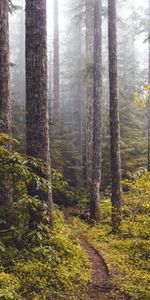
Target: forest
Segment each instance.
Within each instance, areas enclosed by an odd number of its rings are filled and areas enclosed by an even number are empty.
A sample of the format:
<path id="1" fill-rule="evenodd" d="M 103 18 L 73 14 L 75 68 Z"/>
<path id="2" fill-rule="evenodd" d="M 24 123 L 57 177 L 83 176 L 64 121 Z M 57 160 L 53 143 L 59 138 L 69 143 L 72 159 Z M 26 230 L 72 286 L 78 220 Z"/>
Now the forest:
<path id="1" fill-rule="evenodd" d="M 150 0 L 0 0 L 0 300 L 150 300 L 150 262 L 149 258 L 150 248 L 150 75 Z"/>

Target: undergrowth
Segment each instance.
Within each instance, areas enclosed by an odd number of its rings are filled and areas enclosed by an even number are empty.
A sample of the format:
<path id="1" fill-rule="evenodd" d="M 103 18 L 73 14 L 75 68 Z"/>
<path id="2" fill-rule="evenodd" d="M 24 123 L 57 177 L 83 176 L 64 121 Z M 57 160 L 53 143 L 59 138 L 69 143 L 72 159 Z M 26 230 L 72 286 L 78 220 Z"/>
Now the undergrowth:
<path id="1" fill-rule="evenodd" d="M 1 185 L 4 189 L 13 190 L 13 200 L 11 205 L 7 209 L 3 204 L 3 200 L 0 204 L 0 300 L 41 300 L 78 299 L 83 297 L 90 277 L 88 257 L 81 247 L 77 236 L 71 225 L 65 224 L 62 213 L 56 207 L 54 211 L 54 217 L 55 223 L 53 232 L 50 227 L 50 217 L 48 213 L 48 205 L 37 197 L 31 197 L 28 193 L 28 186 L 33 184 L 37 192 L 42 190 L 45 194 L 51 187 L 48 181 L 34 173 L 32 166 L 39 169 L 43 168 L 44 174 L 44 168 L 41 162 L 32 158 L 24 157 L 14 150 L 14 144 L 18 141 L 12 140 L 5 134 L 0 136 L 0 175 Z M 60 172 L 53 171 L 52 176 L 54 191 L 58 194 L 63 191 L 66 184 L 63 180 Z"/>
<path id="2" fill-rule="evenodd" d="M 89 264 L 87 256 L 83 251 L 80 246 L 78 238 L 72 228 L 65 224 L 61 213 L 57 210 L 55 210 L 55 229 L 52 233 L 48 225 L 41 225 L 34 231 L 28 231 L 25 235 L 20 238 L 13 230 L 5 233 L 0 244 L 0 299 L 6 300 L 33 299 L 31 300 L 54 299 L 79 299 L 78 295 L 84 293 L 90 276 L 89 271 Z"/>
<path id="3" fill-rule="evenodd" d="M 97 225 L 92 226 L 76 218 L 73 219 L 73 223 L 79 235 L 83 235 L 88 240 L 90 244 L 100 252 L 104 258 L 110 271 L 112 283 L 116 290 L 122 293 L 124 299 L 148 300 L 150 294 L 149 285 L 150 287 L 149 276 L 149 251 L 150 247 L 149 234 L 149 217 L 150 207 L 149 203 L 150 197 L 150 174 L 147 173 L 133 182 L 127 181 L 123 183 L 126 187 L 127 192 L 123 194 L 123 219 L 121 233 L 120 235 L 113 235 L 111 232 L 111 208 L 110 199 L 103 199 L 101 205 L 101 222 Z"/>

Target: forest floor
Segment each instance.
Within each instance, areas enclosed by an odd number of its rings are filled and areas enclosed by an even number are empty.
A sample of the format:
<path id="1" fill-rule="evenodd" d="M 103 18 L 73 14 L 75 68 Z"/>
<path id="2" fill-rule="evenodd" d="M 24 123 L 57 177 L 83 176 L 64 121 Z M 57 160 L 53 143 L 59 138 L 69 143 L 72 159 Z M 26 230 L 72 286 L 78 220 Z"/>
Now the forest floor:
<path id="1" fill-rule="evenodd" d="M 149 209 L 149 188 L 144 187 L 147 185 L 149 187 L 149 176 L 147 180 L 145 174 L 145 177 L 136 182 L 133 192 L 128 193 L 124 195 L 124 205 L 123 209 L 124 217 L 122 224 L 120 235 L 113 235 L 111 232 L 111 208 L 110 199 L 104 198 L 101 204 L 101 222 L 98 224 L 93 223 L 90 219 L 88 210 L 84 208 L 69 209 L 68 211 L 63 211 L 65 216 L 66 222 L 69 223 L 78 239 L 83 250 L 87 252 L 91 267 L 91 277 L 86 296 L 79 299 L 89 300 L 93 299 L 98 300 L 124 300 L 131 299 L 146 300 L 150 299 L 149 295 L 149 275 L 148 270 L 149 240 L 148 225 L 149 219 L 147 218 Z M 138 186 L 141 193 L 140 199 L 139 197 L 140 193 L 136 195 Z M 136 213 L 134 216 L 135 206 L 136 208 Z M 139 206 L 137 210 L 137 202 Z"/>
<path id="2" fill-rule="evenodd" d="M 91 245 L 89 243 L 86 239 L 85 237 L 80 236 L 79 232 L 77 232 L 77 235 L 79 235 L 80 243 L 81 246 L 84 251 L 86 251 L 87 255 L 88 255 L 91 267 L 91 281 L 88 286 L 87 293 L 84 300 L 123 300 L 122 296 L 119 294 L 115 293 L 115 297 L 114 294 L 113 296 L 115 288 L 112 286 L 110 273 L 106 263 L 104 259 L 100 253 Z M 63 212 L 65 217 L 66 223 L 72 224 L 70 223 L 72 223 L 69 212 L 67 209 L 63 209 Z"/>
<path id="3" fill-rule="evenodd" d="M 107 300 L 110 299 L 110 285 L 109 281 L 110 277 L 108 269 L 103 259 L 99 253 L 92 247 L 90 246 L 86 240 L 81 240 L 81 244 L 82 248 L 86 251 L 89 257 L 90 262 L 91 262 L 92 282 L 89 284 L 88 291 L 87 299 Z"/>

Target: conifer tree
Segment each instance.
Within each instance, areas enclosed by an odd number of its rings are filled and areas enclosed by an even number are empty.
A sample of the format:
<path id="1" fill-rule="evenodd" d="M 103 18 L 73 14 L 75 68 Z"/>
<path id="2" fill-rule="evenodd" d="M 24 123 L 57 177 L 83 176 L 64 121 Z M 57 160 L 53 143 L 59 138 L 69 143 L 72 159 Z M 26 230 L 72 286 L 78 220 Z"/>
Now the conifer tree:
<path id="1" fill-rule="evenodd" d="M 44 177 L 49 180 L 50 185 L 50 176 L 48 175 L 48 170 L 50 167 L 50 144 L 49 140 L 48 117 L 48 102 L 47 79 L 47 42 L 46 19 L 46 0 L 26 0 L 26 116 L 27 154 L 30 156 L 41 159 L 45 165 L 46 172 L 47 174 L 43 174 Z M 41 192 L 39 194 L 40 198 L 45 200 L 47 202 L 49 210 L 51 217 L 51 224 L 53 219 L 52 214 L 52 193 L 50 189 L 47 193 Z"/>
<path id="2" fill-rule="evenodd" d="M 110 97 L 110 137 L 111 159 L 111 168 L 112 190 L 112 199 L 111 197 L 112 205 L 112 222 L 113 230 L 116 234 L 118 232 L 121 220 L 121 168 L 120 145 L 120 132 L 119 109 L 118 80 L 117 59 L 117 32 L 116 4 L 116 0 L 108 0 L 108 29 L 109 51 L 109 75 Z"/>
<path id="3" fill-rule="evenodd" d="M 93 9 L 93 5 L 90 0 L 86 0 L 86 178 L 88 191 L 90 189 L 92 173 L 92 159 L 93 139 L 93 44 L 94 22 Z"/>
<path id="4" fill-rule="evenodd" d="M 102 151 L 102 6 L 101 1 L 95 0 L 94 3 L 94 91 L 93 114 L 93 146 L 92 169 L 92 181 L 91 188 L 90 211 L 90 215 L 92 219 L 99 220 L 100 215 L 100 199 L 101 177 Z"/>
<path id="5" fill-rule="evenodd" d="M 10 72 L 9 67 L 10 63 L 9 58 L 9 34 L 8 13 L 8 1 L 3 0 L 1 1 L 0 2 L 0 122 L 1 122 L 0 126 L 0 130 L 10 135 L 11 135 L 11 121 L 10 114 L 11 116 L 10 110 L 11 112 L 10 103 Z"/>
<path id="6" fill-rule="evenodd" d="M 11 136 L 11 113 L 10 92 L 10 72 L 9 67 L 10 63 L 9 56 L 9 29 L 8 18 L 9 6 L 8 1 L 4 0 L 1 0 L 0 3 L 0 130 L 1 134 L 3 132 Z M 5 206 L 9 206 L 12 200 L 11 193 L 4 184 L 4 186 L 0 186 L 0 202 Z"/>
<path id="7" fill-rule="evenodd" d="M 53 44 L 54 50 L 54 73 L 53 77 L 54 81 L 54 102 L 53 100 L 54 108 L 54 135 L 55 139 L 56 139 L 59 132 L 60 120 L 60 75 L 59 56 L 59 9 L 58 0 L 54 0 L 54 40 Z"/>

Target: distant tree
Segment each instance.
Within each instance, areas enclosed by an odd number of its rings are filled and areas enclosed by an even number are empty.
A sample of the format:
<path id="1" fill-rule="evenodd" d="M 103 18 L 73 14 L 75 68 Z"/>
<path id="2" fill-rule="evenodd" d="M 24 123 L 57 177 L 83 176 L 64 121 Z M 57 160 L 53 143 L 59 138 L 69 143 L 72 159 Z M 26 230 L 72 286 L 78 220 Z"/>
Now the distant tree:
<path id="1" fill-rule="evenodd" d="M 9 33 L 8 14 L 9 8 L 8 1 L 4 0 L 1 0 L 0 3 L 0 132 L 3 132 L 10 135 L 11 137 L 11 113 L 10 92 L 10 72 L 9 67 L 10 63 L 9 56 Z M 12 199 L 11 194 L 4 185 L 4 187 L 0 186 L 0 202 L 4 205 L 8 207 Z"/>
<path id="2" fill-rule="evenodd" d="M 53 44 L 54 50 L 54 73 L 53 77 L 54 81 L 54 102 L 53 100 L 54 106 L 54 133 L 55 139 L 56 139 L 59 132 L 60 122 L 60 77 L 59 52 L 59 9 L 58 0 L 54 0 L 54 40 Z"/>
<path id="3" fill-rule="evenodd" d="M 75 145 L 79 153 L 80 157 L 79 162 L 78 160 L 77 166 L 82 167 L 82 119 L 82 100 L 83 102 L 82 93 L 82 78 L 81 80 L 82 74 L 81 75 L 82 65 L 82 26 L 81 21 L 82 20 L 78 19 L 74 21 L 74 31 L 75 43 L 75 47 L 74 51 L 75 51 L 76 68 L 75 72 L 74 89 L 74 126 L 75 124 L 74 129 L 76 134 L 75 141 Z"/>
<path id="4" fill-rule="evenodd" d="M 120 131 L 119 110 L 118 87 L 118 81 L 117 58 L 117 39 L 116 16 L 116 0 L 108 0 L 108 29 L 109 51 L 109 72 L 110 94 L 110 136 L 111 158 L 111 168 L 112 190 L 112 222 L 113 230 L 116 234 L 119 230 L 121 219 L 121 168 L 120 145 Z"/>
<path id="5" fill-rule="evenodd" d="M 86 0 L 86 178 L 88 190 L 90 190 L 91 181 L 92 177 L 92 159 L 93 139 L 93 82 L 93 43 L 94 25 L 93 4 L 90 0 Z"/>
<path id="6" fill-rule="evenodd" d="M 24 0 L 20 0 L 21 7 L 20 8 L 20 14 L 19 31 L 19 40 L 20 44 L 19 47 L 20 51 L 18 59 L 19 59 L 19 61 L 18 63 L 20 71 L 18 75 L 19 75 L 18 85 L 20 86 L 20 95 L 19 93 L 20 99 L 18 99 L 22 102 L 25 102 L 25 83 L 24 85 L 25 79 L 25 71 L 24 73 L 25 65 L 25 59 L 24 55 L 25 51 L 25 35 L 24 30 L 25 32 L 24 25 L 25 21 L 24 10 Z"/>
<path id="7" fill-rule="evenodd" d="M 85 96 L 84 92 L 83 71 L 83 50 L 84 46 L 83 41 L 85 41 L 85 35 L 83 38 L 83 21 L 82 17 L 83 5 L 82 0 L 75 1 L 71 0 L 69 3 L 69 24 L 67 35 L 67 41 L 66 43 L 67 47 L 67 51 L 65 59 L 65 68 L 66 68 L 64 76 L 68 75 L 66 76 L 66 83 L 65 92 L 66 94 L 68 89 L 68 95 L 64 95 L 64 101 L 63 99 L 64 106 L 64 110 L 67 122 L 70 127 L 69 131 L 71 134 L 71 139 L 75 147 L 74 166 L 73 164 L 72 169 L 76 174 L 76 183 L 78 186 L 83 184 L 83 136 L 83 109 Z"/>
<path id="8" fill-rule="evenodd" d="M 48 117 L 48 102 L 47 79 L 47 43 L 46 20 L 46 0 L 26 0 L 26 123 L 27 133 L 26 131 L 27 139 L 27 154 L 30 156 L 41 159 L 45 165 L 46 170 L 47 168 L 46 174 L 39 174 L 48 179 L 50 184 L 51 184 L 50 176 L 48 175 L 48 171 L 50 167 L 50 145 L 49 140 Z M 47 192 L 38 192 L 39 197 L 47 202 L 51 218 L 51 224 L 53 220 L 52 211 L 52 193 L 50 188 Z M 31 191 L 36 195 L 38 191 Z M 37 170 L 37 172 L 42 172 Z"/>
<path id="9" fill-rule="evenodd" d="M 92 169 L 92 181 L 91 188 L 90 211 L 90 215 L 92 219 L 99 220 L 100 214 L 100 199 L 101 179 L 101 175 L 102 153 L 102 4 L 100 0 L 95 0 L 94 3 L 94 92 L 93 115 L 93 146 Z"/>
<path id="10" fill-rule="evenodd" d="M 25 138 L 25 17 L 24 0 L 19 0 L 20 8 L 16 9 L 12 18 L 10 18 L 11 22 L 10 34 L 11 60 L 13 63 L 13 67 L 11 67 L 11 85 L 12 105 L 12 133 L 14 137 L 17 137 L 21 143 L 19 146 L 24 150 Z"/>

